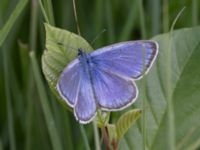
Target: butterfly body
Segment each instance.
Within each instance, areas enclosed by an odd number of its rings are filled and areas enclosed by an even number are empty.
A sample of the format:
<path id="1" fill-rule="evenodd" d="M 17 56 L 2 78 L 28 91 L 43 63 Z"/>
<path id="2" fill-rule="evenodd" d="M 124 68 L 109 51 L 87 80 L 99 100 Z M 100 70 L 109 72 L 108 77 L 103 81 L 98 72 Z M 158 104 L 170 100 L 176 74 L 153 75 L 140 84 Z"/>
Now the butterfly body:
<path id="1" fill-rule="evenodd" d="M 152 41 L 131 41 L 129 42 L 124 42 L 101 48 L 89 54 L 85 53 L 82 49 L 78 49 L 78 58 L 71 62 L 64 70 L 61 74 L 60 78 L 57 85 L 57 89 L 63 99 L 74 109 L 74 113 L 77 120 L 81 123 L 88 123 L 94 118 L 96 114 L 96 110 L 99 109 L 106 111 L 113 111 L 120 110 L 127 107 L 133 103 L 136 99 L 138 95 L 137 87 L 134 81 L 141 78 L 144 74 L 148 72 L 157 54 L 158 50 L 158 46 L 156 42 Z"/>

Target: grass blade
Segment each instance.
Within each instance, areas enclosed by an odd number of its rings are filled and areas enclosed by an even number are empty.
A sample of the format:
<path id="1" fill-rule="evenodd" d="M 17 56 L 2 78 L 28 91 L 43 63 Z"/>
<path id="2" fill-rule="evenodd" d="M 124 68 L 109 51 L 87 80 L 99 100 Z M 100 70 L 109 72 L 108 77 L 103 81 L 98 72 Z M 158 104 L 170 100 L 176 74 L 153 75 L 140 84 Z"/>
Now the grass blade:
<path id="1" fill-rule="evenodd" d="M 172 43 L 173 37 L 172 35 L 174 27 L 178 19 L 184 10 L 186 8 L 184 7 L 178 14 L 174 20 L 171 27 L 169 37 L 169 51 L 168 49 L 166 57 L 167 55 L 166 75 L 166 90 L 167 108 L 168 126 L 168 141 L 169 149 L 171 150 L 175 150 L 175 144 L 176 146 L 175 137 L 175 123 L 174 112 L 174 108 L 172 96 L 172 74 L 172 67 L 171 69 L 172 63 L 171 65 L 172 58 L 171 60 L 172 54 Z"/>
<path id="2" fill-rule="evenodd" d="M 84 141 L 85 147 L 86 150 L 90 150 L 89 141 L 88 141 L 86 133 L 83 125 L 79 125 L 80 127 L 81 133 Z"/>
<path id="3" fill-rule="evenodd" d="M 198 5 L 199 1 L 197 0 L 192 0 L 192 21 L 193 25 L 198 25 L 198 16 L 199 18 L 198 13 Z"/>
<path id="4" fill-rule="evenodd" d="M 5 49 L 7 48 L 4 48 L 3 53 L 4 72 L 5 82 L 5 92 L 7 104 L 7 110 L 8 124 L 8 128 L 10 144 L 10 149 L 12 150 L 16 150 L 15 136 L 14 125 L 13 113 L 13 109 L 11 99 L 11 94 L 10 79 L 10 75 L 9 70 L 10 66 L 9 63 L 10 65 L 9 57 L 9 53 L 7 52 L 10 52 Z"/>
<path id="5" fill-rule="evenodd" d="M 14 24 L 18 17 L 22 12 L 26 6 L 28 2 L 28 0 L 20 0 L 16 7 L 10 16 L 7 22 L 6 23 L 0 31 L 0 48 L 11 30 Z"/>
<path id="6" fill-rule="evenodd" d="M 145 17 L 143 5 L 143 0 L 139 0 L 139 4 L 138 2 L 139 6 L 140 19 L 140 23 L 142 35 L 142 39 L 145 39 L 147 37 L 145 23 Z"/>
<path id="7" fill-rule="evenodd" d="M 44 9 L 47 11 L 45 11 L 49 20 L 49 23 L 54 26 L 55 24 L 54 16 L 53 13 L 53 9 L 51 0 L 44 0 Z"/>
<path id="8" fill-rule="evenodd" d="M 132 2 L 129 15 L 127 18 L 127 20 L 120 36 L 119 42 L 120 41 L 127 40 L 131 34 L 132 29 L 133 29 L 135 24 L 136 24 L 137 15 L 138 11 L 138 4 L 136 4 L 140 1 L 136 0 L 134 1 L 132 1 Z"/>
<path id="9" fill-rule="evenodd" d="M 26 93 L 26 97 L 28 101 L 27 108 L 27 124 L 26 141 L 25 146 L 26 150 L 30 150 L 31 149 L 32 135 L 31 128 L 32 130 L 32 125 L 33 121 L 32 121 L 34 105 L 33 106 L 33 101 L 34 101 L 31 95 L 32 95 L 33 85 L 34 85 L 33 81 L 33 77 L 31 68 L 30 68 L 28 73 L 29 77 L 28 80 L 29 80 L 27 89 L 28 89 Z M 38 1 L 32 0 L 31 11 L 31 16 L 30 33 L 30 37 L 29 42 L 31 51 L 36 49 L 36 42 L 37 32 L 38 8 Z M 28 46 L 26 50 L 28 54 Z M 30 66 L 30 64 L 29 62 L 29 68 Z"/>
<path id="10" fill-rule="evenodd" d="M 163 31 L 164 33 L 169 31 L 169 4 L 168 0 L 163 0 Z"/>
<path id="11" fill-rule="evenodd" d="M 161 11 L 160 9 L 160 5 L 161 1 L 159 0 L 154 0 L 150 2 L 151 6 L 150 5 L 152 12 L 152 34 L 153 36 L 159 33 L 160 29 L 160 23 L 161 25 L 160 18 Z"/>
<path id="12" fill-rule="evenodd" d="M 0 140 L 0 150 L 3 150 L 3 145 L 1 139 Z"/>
<path id="13" fill-rule="evenodd" d="M 95 7 L 95 11 L 94 9 L 95 13 L 96 18 L 95 16 L 94 18 L 94 24 L 95 30 L 94 28 L 96 34 L 97 33 L 101 30 L 102 30 L 103 22 L 103 15 L 102 10 L 104 6 L 103 0 L 97 0 L 95 4 L 96 4 Z"/>
<path id="14" fill-rule="evenodd" d="M 45 21 L 49 24 L 50 23 L 44 8 L 42 3 L 41 0 L 39 0 L 39 2 L 40 8 L 44 17 Z"/>
<path id="15" fill-rule="evenodd" d="M 58 133 L 56 128 L 54 119 L 51 111 L 49 105 L 47 96 L 45 90 L 44 84 L 42 83 L 42 79 L 41 75 L 39 71 L 39 67 L 37 62 L 36 59 L 34 51 L 30 52 L 31 63 L 33 68 L 33 72 L 36 83 L 36 84 L 38 91 L 41 102 L 42 107 L 44 114 L 47 126 L 49 134 L 50 134 L 51 144 L 52 142 L 53 148 L 55 150 L 62 150 L 61 142 L 60 142 Z"/>
<path id="16" fill-rule="evenodd" d="M 106 7 L 105 5 L 106 9 L 106 13 L 107 11 L 106 16 L 107 23 L 108 33 L 108 42 L 111 43 L 115 41 L 114 26 L 113 18 L 112 14 L 112 10 L 111 3 L 109 0 L 106 0 Z"/>

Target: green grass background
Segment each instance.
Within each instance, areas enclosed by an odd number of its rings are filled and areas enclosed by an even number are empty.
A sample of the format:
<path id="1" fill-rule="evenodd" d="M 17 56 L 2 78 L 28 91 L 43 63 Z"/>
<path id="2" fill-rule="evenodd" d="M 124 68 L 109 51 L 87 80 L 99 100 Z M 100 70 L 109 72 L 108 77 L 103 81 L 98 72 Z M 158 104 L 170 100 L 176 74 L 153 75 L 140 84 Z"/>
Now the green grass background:
<path id="1" fill-rule="evenodd" d="M 7 149 L 16 150 L 43 149 L 65 149 L 70 150 L 89 149 L 95 149 L 95 144 L 92 124 L 81 126 L 75 121 L 73 114 L 68 111 L 58 103 L 50 90 L 46 81 L 41 71 L 41 56 L 45 47 L 44 17 L 38 0 L 1 0 L 0 3 L 0 150 Z M 104 29 L 107 31 L 97 39 L 93 46 L 95 48 L 121 41 L 141 39 L 148 39 L 158 34 L 169 32 L 171 24 L 181 9 L 185 6 L 186 8 L 182 15 L 178 20 L 174 29 L 197 26 L 199 23 L 199 8 L 200 2 L 197 0 L 126 0 L 83 0 L 85 1 L 77 0 L 76 3 L 80 29 L 83 37 L 90 42 L 99 33 Z M 76 25 L 73 12 L 72 0 L 61 0 L 55 1 L 43 0 L 42 2 L 48 18 L 51 25 L 71 31 L 76 33 Z M 34 51 L 35 55 L 28 52 Z M 37 76 L 36 80 L 33 76 Z"/>

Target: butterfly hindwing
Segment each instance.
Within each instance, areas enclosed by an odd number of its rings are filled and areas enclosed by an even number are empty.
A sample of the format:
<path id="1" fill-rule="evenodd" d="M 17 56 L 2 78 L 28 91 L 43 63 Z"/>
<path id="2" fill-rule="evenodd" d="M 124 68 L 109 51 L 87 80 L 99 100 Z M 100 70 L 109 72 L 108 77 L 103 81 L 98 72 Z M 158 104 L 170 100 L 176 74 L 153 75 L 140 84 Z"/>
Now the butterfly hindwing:
<path id="1" fill-rule="evenodd" d="M 82 123 L 86 123 L 90 121 L 95 116 L 96 112 L 96 101 L 94 95 L 93 88 L 92 90 L 92 85 L 90 79 L 89 74 L 85 73 L 83 70 L 83 68 L 81 68 L 80 71 L 81 77 L 80 90 L 78 95 L 78 99 L 75 105 L 74 110 L 75 115 L 77 120 Z"/>
<path id="2" fill-rule="evenodd" d="M 126 79 L 123 78 L 109 72 L 107 72 L 96 67 L 92 69 L 92 73 L 91 73 L 93 80 L 93 85 L 96 97 L 96 101 L 98 102 L 98 106 L 103 110 L 112 111 L 118 110 L 124 108 L 128 106 L 136 100 L 137 94 L 138 93 L 137 88 L 133 81 Z"/>

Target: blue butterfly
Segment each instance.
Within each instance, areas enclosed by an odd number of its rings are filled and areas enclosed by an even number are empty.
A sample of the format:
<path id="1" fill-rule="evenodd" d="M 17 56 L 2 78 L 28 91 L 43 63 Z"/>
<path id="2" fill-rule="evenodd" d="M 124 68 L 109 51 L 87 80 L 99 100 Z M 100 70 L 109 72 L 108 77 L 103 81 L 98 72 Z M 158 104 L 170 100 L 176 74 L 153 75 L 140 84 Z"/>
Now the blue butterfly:
<path id="1" fill-rule="evenodd" d="M 78 49 L 78 58 L 72 61 L 64 70 L 61 74 L 59 80 L 57 84 L 57 89 L 60 95 L 67 103 L 70 106 L 74 109 L 74 114 L 76 118 L 79 122 L 84 124 L 88 123 L 95 117 L 97 109 L 100 109 L 104 111 L 115 111 L 120 110 L 129 106 L 137 99 L 138 94 L 138 90 L 136 85 L 134 81 L 140 79 L 143 75 L 147 73 L 151 67 L 157 55 L 158 51 L 158 46 L 157 42 L 153 41 L 145 40 L 147 41 L 133 41 L 123 42 L 104 47 L 97 50 L 88 54 L 83 51 L 82 49 Z"/>

